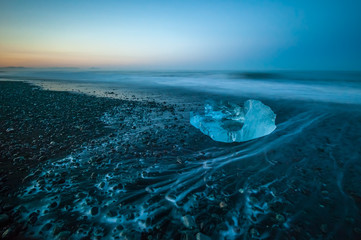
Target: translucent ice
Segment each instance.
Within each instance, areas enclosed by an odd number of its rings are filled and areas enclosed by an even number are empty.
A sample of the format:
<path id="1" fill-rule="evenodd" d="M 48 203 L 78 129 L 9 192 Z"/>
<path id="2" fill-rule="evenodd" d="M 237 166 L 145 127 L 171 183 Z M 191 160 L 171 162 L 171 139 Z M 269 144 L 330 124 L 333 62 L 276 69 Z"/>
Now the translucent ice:
<path id="1" fill-rule="evenodd" d="M 267 135 L 273 132 L 276 127 L 275 123 L 276 115 L 271 109 L 271 108 L 265 105 L 261 101 L 255 100 L 247 100 L 242 107 L 236 104 L 228 102 L 222 102 L 218 103 L 212 102 L 206 104 L 204 114 L 199 114 L 197 115 L 191 114 L 190 123 L 197 128 L 203 133 L 209 136 L 216 141 L 229 143 L 234 142 L 243 142 Z"/>

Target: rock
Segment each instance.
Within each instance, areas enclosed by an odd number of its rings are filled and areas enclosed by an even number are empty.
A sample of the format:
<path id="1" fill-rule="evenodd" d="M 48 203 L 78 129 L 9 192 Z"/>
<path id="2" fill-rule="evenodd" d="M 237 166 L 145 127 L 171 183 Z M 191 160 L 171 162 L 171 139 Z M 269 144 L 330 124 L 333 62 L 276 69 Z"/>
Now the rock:
<path id="1" fill-rule="evenodd" d="M 71 234 L 71 232 L 69 231 L 63 231 L 59 233 L 56 239 L 63 240 L 67 240 Z"/>
<path id="2" fill-rule="evenodd" d="M 14 207 L 14 205 L 10 204 L 6 204 L 3 206 L 3 210 L 5 211 L 9 211 L 13 209 Z"/>
<path id="3" fill-rule="evenodd" d="M 115 228 L 118 230 L 123 230 L 125 228 L 121 225 L 119 225 Z"/>
<path id="4" fill-rule="evenodd" d="M 285 217 L 281 214 L 277 214 L 276 216 L 276 220 L 280 223 L 284 223 L 285 221 Z"/>
<path id="5" fill-rule="evenodd" d="M 107 214 L 108 217 L 113 217 L 117 216 L 117 215 L 116 211 L 112 210 L 109 210 Z"/>
<path id="6" fill-rule="evenodd" d="M 98 214 L 99 210 L 98 207 L 93 207 L 91 210 L 91 214 L 94 215 Z"/>
<path id="7" fill-rule="evenodd" d="M 188 229 L 192 229 L 196 228 L 196 224 L 194 218 L 192 216 L 188 215 L 182 217 L 182 221 L 185 227 L 190 228 Z"/>
<path id="8" fill-rule="evenodd" d="M 327 232 L 327 228 L 328 228 L 327 224 L 322 224 L 320 228 L 322 232 L 322 233 L 326 234 Z"/>
<path id="9" fill-rule="evenodd" d="M 55 226 L 53 230 L 53 236 L 54 236 L 58 235 L 61 231 L 62 230 L 62 226 Z"/>
<path id="10" fill-rule="evenodd" d="M 145 191 L 149 193 L 153 193 L 154 191 L 155 190 L 151 187 L 147 186 L 145 189 Z"/>
<path id="11" fill-rule="evenodd" d="M 97 175 L 97 173 L 93 172 L 90 177 L 92 179 L 96 179 Z"/>
<path id="12" fill-rule="evenodd" d="M 57 207 L 57 203 L 55 202 L 54 202 L 50 204 L 49 207 L 49 208 L 53 208 Z"/>
<path id="13" fill-rule="evenodd" d="M 178 156 L 177 158 L 177 162 L 180 164 L 184 163 L 183 162 L 182 158 Z"/>
<path id="14" fill-rule="evenodd" d="M 60 178 L 58 182 L 58 184 L 62 184 L 65 183 L 65 179 L 64 178 Z"/>
<path id="15" fill-rule="evenodd" d="M 261 235 L 260 234 L 257 230 L 258 229 L 252 228 L 250 230 L 250 234 L 252 238 L 257 238 Z"/>
<path id="16" fill-rule="evenodd" d="M 14 128 L 8 128 L 7 127 L 6 132 L 10 132 L 14 131 Z"/>
<path id="17" fill-rule="evenodd" d="M 211 238 L 206 235 L 202 233 L 198 232 L 196 235 L 196 240 L 211 240 Z"/>
<path id="18" fill-rule="evenodd" d="M 38 217 L 38 213 L 34 212 L 29 215 L 29 220 L 27 221 L 31 224 L 33 224 L 37 221 Z"/>
<path id="19" fill-rule="evenodd" d="M 1 236 L 1 239 L 11 239 L 11 238 L 14 234 L 14 228 L 10 227 L 9 228 L 5 230 Z"/>
<path id="20" fill-rule="evenodd" d="M 228 206 L 227 203 L 226 203 L 223 201 L 219 203 L 220 208 L 226 208 Z"/>
<path id="21" fill-rule="evenodd" d="M 49 223 L 45 224 L 42 228 L 41 231 L 46 231 L 51 230 L 49 229 L 53 226 L 52 225 L 51 223 Z"/>
<path id="22" fill-rule="evenodd" d="M 7 222 L 8 224 L 9 218 L 10 217 L 6 214 L 0 214 L 0 226 L 4 226 Z"/>

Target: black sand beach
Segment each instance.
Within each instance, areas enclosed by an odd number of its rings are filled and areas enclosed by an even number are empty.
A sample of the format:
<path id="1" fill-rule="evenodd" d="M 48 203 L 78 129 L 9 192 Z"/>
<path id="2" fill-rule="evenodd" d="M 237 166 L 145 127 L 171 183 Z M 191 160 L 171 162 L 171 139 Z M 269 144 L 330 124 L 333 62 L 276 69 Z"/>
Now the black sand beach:
<path id="1" fill-rule="evenodd" d="M 21 82 L 1 81 L 1 134 L 1 198 L 2 220 L 1 225 L 4 238 L 23 237 L 28 230 L 27 225 L 35 222 L 34 218 L 30 218 L 28 223 L 19 221 L 19 213 L 16 209 L 21 208 L 17 195 L 22 188 L 35 178 L 34 169 L 40 168 L 47 162 L 63 158 L 86 145 L 92 146 L 98 144 L 101 138 L 106 136 L 111 138 L 115 138 L 114 129 L 116 127 L 126 132 L 130 131 L 137 132 L 139 128 L 149 127 L 149 132 L 142 135 L 142 140 L 137 135 L 132 144 L 122 142 L 121 149 L 111 149 L 111 152 L 123 153 L 126 158 L 142 157 L 146 156 L 151 158 L 155 161 L 165 154 L 177 156 L 175 146 L 192 143 L 196 140 L 189 140 L 185 143 L 186 134 L 176 136 L 178 131 L 186 133 L 184 123 L 175 125 L 176 118 L 174 106 L 156 103 L 153 101 L 141 102 L 134 100 L 123 100 L 101 97 L 88 96 L 83 94 L 71 93 L 60 91 L 45 91 L 36 86 Z M 107 123 L 105 112 L 119 114 L 124 121 L 111 127 Z M 162 122 L 157 126 L 146 122 L 141 125 L 139 119 L 161 118 Z M 107 153 L 100 152 L 90 160 L 98 164 L 105 160 Z M 52 180 L 52 184 L 63 184 L 66 178 L 66 174 L 61 174 Z M 167 131 L 167 139 L 162 133 L 158 131 Z M 118 113 L 116 107 L 121 107 L 123 111 Z M 95 172 L 87 177 L 94 177 Z M 164 118 L 165 114 L 168 119 Z"/>
<path id="2" fill-rule="evenodd" d="M 189 112 L 202 108 L 205 95 L 199 94 L 198 99 L 192 106 L 179 103 L 178 105 L 134 97 L 127 100 L 92 96 L 61 91 L 47 91 L 27 83 L 2 81 L 0 85 L 0 161 L 1 167 L 0 192 L 0 230 L 3 238 L 10 239 L 284 239 L 356 239 L 361 237 L 361 164 L 360 112 L 356 105 L 343 105 L 291 102 L 264 100 L 277 114 L 277 129 L 271 135 L 243 143 L 228 144 L 216 142 L 201 133 L 189 124 Z"/>
<path id="3" fill-rule="evenodd" d="M 13 211 L 15 206 L 16 193 L 20 190 L 21 186 L 29 181 L 26 177 L 31 171 L 48 160 L 64 157 L 72 151 L 96 136 L 100 137 L 110 133 L 110 129 L 105 128 L 105 124 L 98 119 L 105 111 L 111 109 L 117 101 L 110 99 L 100 99 L 79 94 L 72 94 L 65 92 L 56 92 L 42 91 L 37 87 L 21 82 L 0 82 L 1 122 L 0 134 L 1 184 L 1 198 L 2 220 L 1 225 L 3 234 L 10 226 L 10 231 L 2 236 L 11 238 L 26 229 L 26 225 L 16 223 L 16 215 Z"/>

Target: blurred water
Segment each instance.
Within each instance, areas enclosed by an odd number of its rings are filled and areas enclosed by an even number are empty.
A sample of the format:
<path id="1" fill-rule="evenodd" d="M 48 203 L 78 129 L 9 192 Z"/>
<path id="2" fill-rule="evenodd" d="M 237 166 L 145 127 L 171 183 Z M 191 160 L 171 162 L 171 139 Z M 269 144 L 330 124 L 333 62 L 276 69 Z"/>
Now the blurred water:
<path id="1" fill-rule="evenodd" d="M 224 72 L 220 71 L 186 72 L 174 72 L 120 71 L 104 71 L 94 70 L 90 71 L 78 70 L 47 70 L 25 69 L 23 70 L 11 70 L 0 73 L 0 77 L 14 79 L 55 80 L 91 83 L 106 83 L 114 86 L 119 85 L 136 85 L 160 88 L 165 86 L 169 87 L 180 88 L 196 91 L 236 96 L 269 98 L 270 99 L 317 101 L 334 103 L 361 104 L 361 72 L 252 72 Z"/>
<path id="2" fill-rule="evenodd" d="M 104 116 L 103 121 L 113 127 L 115 135 L 103 138 L 76 151 L 66 158 L 47 162 L 34 171 L 30 176 L 33 180 L 19 196 L 26 211 L 21 213 L 24 219 L 28 219 L 29 213 L 39 211 L 39 220 L 30 228 L 36 238 L 51 238 L 54 231 L 44 231 L 45 225 L 52 222 L 52 228 L 60 227 L 72 229 L 72 239 L 85 237 L 111 239 L 122 237 L 133 239 L 150 236 L 160 239 L 183 239 L 201 232 L 215 239 L 273 239 L 322 237 L 337 238 L 343 235 L 346 239 L 356 236 L 353 229 L 360 224 L 359 205 L 349 193 L 360 195 L 359 184 L 349 171 L 357 166 L 360 155 L 350 143 L 361 144 L 355 133 L 348 135 L 344 133 L 352 124 L 346 121 L 337 126 L 339 116 L 322 111 L 306 111 L 296 114 L 289 114 L 287 120 L 278 121 L 277 129 L 271 135 L 241 144 L 221 144 L 213 142 L 194 129 L 186 138 L 186 146 L 165 142 L 178 134 L 176 129 L 164 129 L 158 126 L 171 118 L 164 116 L 124 117 L 123 108 L 119 106 Z M 160 136 L 158 147 L 143 147 L 139 139 L 148 135 Z M 136 121 L 137 131 L 130 131 L 126 128 L 118 129 L 119 124 L 132 124 Z M 141 155 L 129 154 L 124 146 L 129 146 Z M 164 153 L 157 157 L 145 153 L 156 151 Z M 344 185 L 351 179 L 353 185 Z M 322 230 L 322 225 L 327 225 L 327 230 Z M 66 179 L 59 185 L 60 179 Z M 97 213 L 92 213 L 95 206 Z"/>
<path id="3" fill-rule="evenodd" d="M 32 212 L 38 212 L 38 221 L 30 229 L 31 236 L 45 239 L 54 237 L 55 228 L 69 229 L 73 239 L 89 238 L 96 239 L 193 239 L 200 232 L 214 239 L 355 239 L 360 237 L 361 181 L 361 112 L 358 106 L 361 102 L 360 73 L 334 72 L 280 72 L 274 73 L 198 72 L 138 72 L 65 70 L 57 71 L 36 71 L 23 70 L 1 73 L 3 78 L 53 81 L 87 83 L 96 88 L 122 86 L 137 89 L 141 87 L 169 98 L 178 94 L 176 110 L 164 110 L 164 106 L 148 105 L 116 106 L 101 118 L 115 133 L 100 139 L 90 139 L 84 146 L 63 159 L 54 159 L 41 165 L 29 175 L 30 185 L 25 186 L 18 196 L 26 210 L 16 209 L 26 222 Z M 204 100 L 211 98 L 222 99 L 228 97 L 241 103 L 248 98 L 260 98 L 277 114 L 275 131 L 268 136 L 243 143 L 227 144 L 214 142 L 189 124 L 189 112 L 203 109 Z M 153 138 L 156 145 L 144 144 Z M 184 102 L 192 103 L 184 108 Z M 50 230 L 44 230 L 50 222 Z"/>

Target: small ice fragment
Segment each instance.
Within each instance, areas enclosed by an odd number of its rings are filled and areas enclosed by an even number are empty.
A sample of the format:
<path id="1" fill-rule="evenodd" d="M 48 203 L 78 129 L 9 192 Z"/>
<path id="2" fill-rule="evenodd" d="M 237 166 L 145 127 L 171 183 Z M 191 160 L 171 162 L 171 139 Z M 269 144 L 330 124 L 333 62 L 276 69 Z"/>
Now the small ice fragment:
<path id="1" fill-rule="evenodd" d="M 206 104 L 204 114 L 191 114 L 190 123 L 206 135 L 210 136 L 213 140 L 226 143 L 237 142 L 242 142 L 262 137 L 271 133 L 276 129 L 275 121 L 276 115 L 271 109 L 271 108 L 265 105 L 261 101 L 255 100 L 247 100 L 242 107 L 236 104 L 227 102 L 222 102 L 218 103 L 212 102 Z"/>
<path id="2" fill-rule="evenodd" d="M 10 128 L 6 129 L 6 132 L 10 132 L 14 131 L 14 128 Z"/>

